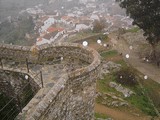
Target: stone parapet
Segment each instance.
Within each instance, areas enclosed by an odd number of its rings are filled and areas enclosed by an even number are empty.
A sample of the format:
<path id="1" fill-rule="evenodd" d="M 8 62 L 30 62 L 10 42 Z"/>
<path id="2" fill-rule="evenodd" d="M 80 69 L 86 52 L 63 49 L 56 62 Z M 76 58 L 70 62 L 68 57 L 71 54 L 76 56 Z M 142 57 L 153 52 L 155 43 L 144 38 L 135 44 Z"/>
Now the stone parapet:
<path id="1" fill-rule="evenodd" d="M 29 47 L 20 46 L 0 45 L 0 52 L 1 50 L 0 57 L 2 59 L 11 59 L 14 61 L 23 61 L 27 59 L 31 63 L 42 64 L 50 59 L 55 60 L 63 57 L 63 60 L 68 60 L 68 64 L 76 59 L 83 62 L 88 64 L 88 66 L 77 69 L 74 71 L 64 74 L 55 84 L 39 103 L 35 107 L 34 111 L 30 114 L 27 114 L 23 116 L 26 120 L 82 120 L 90 120 L 94 119 L 94 108 L 95 88 L 96 80 L 99 76 L 100 67 L 100 63 L 101 63 L 99 54 L 93 49 L 88 47 L 85 47 L 79 44 L 63 43 L 58 43 L 54 44 L 47 44 L 39 46 Z"/>

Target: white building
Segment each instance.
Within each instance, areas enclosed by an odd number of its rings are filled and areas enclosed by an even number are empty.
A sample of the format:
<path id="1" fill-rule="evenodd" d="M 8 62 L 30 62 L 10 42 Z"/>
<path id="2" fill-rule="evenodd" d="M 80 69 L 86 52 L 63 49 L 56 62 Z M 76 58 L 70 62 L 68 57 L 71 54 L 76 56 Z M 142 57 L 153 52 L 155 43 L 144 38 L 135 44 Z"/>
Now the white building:
<path id="1" fill-rule="evenodd" d="M 90 27 L 84 24 L 77 24 L 75 30 L 79 32 L 79 31 L 89 29 Z"/>
<path id="2" fill-rule="evenodd" d="M 99 16 L 95 14 L 92 14 L 90 18 L 90 19 L 94 21 L 95 20 L 100 20 Z"/>
<path id="3" fill-rule="evenodd" d="M 37 38 L 37 40 L 36 45 L 40 45 L 48 43 L 49 45 L 50 42 L 51 41 L 44 38 Z"/>
<path id="4" fill-rule="evenodd" d="M 46 31 L 49 27 L 55 23 L 55 19 L 53 18 L 48 18 L 48 19 L 44 21 L 44 25 L 40 27 L 42 28 L 39 29 L 39 33 L 46 32 Z"/>

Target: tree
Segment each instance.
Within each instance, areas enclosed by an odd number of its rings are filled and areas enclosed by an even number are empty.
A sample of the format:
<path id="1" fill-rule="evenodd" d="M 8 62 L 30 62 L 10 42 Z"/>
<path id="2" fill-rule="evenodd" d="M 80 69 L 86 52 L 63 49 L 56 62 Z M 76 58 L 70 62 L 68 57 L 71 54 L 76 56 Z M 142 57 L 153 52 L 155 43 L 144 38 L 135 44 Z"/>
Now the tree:
<path id="1" fill-rule="evenodd" d="M 102 20 L 95 20 L 93 24 L 93 32 L 101 32 L 105 27 L 105 20 L 101 19 Z"/>
<path id="2" fill-rule="evenodd" d="M 127 13 L 134 21 L 133 20 L 133 25 L 137 25 L 138 27 L 144 31 L 144 37 L 145 35 L 147 39 L 146 40 L 148 41 L 152 48 L 152 54 L 154 59 L 156 59 L 156 45 L 159 43 L 160 39 L 160 6 L 160 1 L 158 0 L 115 0 L 120 3 L 120 7 L 125 8 Z"/>
<path id="3" fill-rule="evenodd" d="M 11 23 L 7 21 L 2 22 L 0 25 L 0 42 L 4 41 L 4 43 L 11 44 L 9 43 L 16 44 L 22 44 L 20 45 L 27 44 L 28 46 L 28 41 L 26 41 L 25 35 L 27 34 L 25 33 L 33 34 L 34 32 L 34 26 L 35 26 L 33 18 L 30 16 L 19 16 L 19 18 L 13 23 Z"/>

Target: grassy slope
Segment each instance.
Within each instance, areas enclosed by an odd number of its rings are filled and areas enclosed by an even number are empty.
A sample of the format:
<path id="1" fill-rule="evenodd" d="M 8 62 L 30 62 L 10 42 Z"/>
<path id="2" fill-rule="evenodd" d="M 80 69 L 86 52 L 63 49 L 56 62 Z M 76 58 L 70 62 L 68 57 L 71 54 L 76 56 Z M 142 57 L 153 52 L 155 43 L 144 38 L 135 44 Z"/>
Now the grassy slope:
<path id="1" fill-rule="evenodd" d="M 152 105 L 149 100 L 146 96 L 146 91 L 143 89 L 138 85 L 134 87 L 132 87 L 124 86 L 127 87 L 135 92 L 136 94 L 128 98 L 125 98 L 125 100 L 127 100 L 130 104 L 144 112 L 145 114 L 154 116 L 156 115 Z M 110 74 L 105 76 L 103 80 L 98 80 L 97 84 L 97 88 L 99 92 L 103 93 L 112 92 L 117 94 L 117 91 L 114 89 L 109 87 L 109 82 L 114 81 L 115 81 L 115 78 L 114 73 L 112 73 Z M 107 59 L 111 57 L 111 58 L 115 58 L 117 55 L 117 57 L 119 56 L 117 51 L 113 50 L 107 52 L 105 52 L 100 55 L 104 58 L 108 58 Z M 115 60 L 113 59 L 114 62 L 117 63 L 121 64 L 123 68 L 124 67 L 128 67 L 124 60 L 122 59 L 117 59 L 119 60 L 115 59 Z M 153 84 L 153 82 L 151 82 L 150 85 L 151 86 L 146 88 L 149 89 L 150 89 L 150 90 L 154 88 L 158 84 Z M 99 99 L 97 99 L 98 104 L 100 102 L 102 101 Z M 139 80 L 140 78 L 141 82 L 142 80 L 141 78 L 137 76 Z M 146 82 L 145 84 L 147 84 Z M 158 86 L 157 87 L 158 89 Z"/>

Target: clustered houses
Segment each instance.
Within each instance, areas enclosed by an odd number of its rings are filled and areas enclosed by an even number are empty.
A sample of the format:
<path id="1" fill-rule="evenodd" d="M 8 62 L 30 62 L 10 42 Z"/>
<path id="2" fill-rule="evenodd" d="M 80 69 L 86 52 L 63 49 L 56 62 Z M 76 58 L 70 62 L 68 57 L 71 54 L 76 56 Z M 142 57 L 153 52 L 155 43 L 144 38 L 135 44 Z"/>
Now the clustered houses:
<path id="1" fill-rule="evenodd" d="M 36 45 L 40 45 L 46 43 L 51 43 L 69 36 L 70 35 L 75 34 L 83 30 L 92 30 L 93 28 L 93 24 L 95 20 L 101 20 L 101 19 L 105 20 L 106 24 L 106 28 L 103 31 L 107 33 L 111 31 L 118 30 L 120 26 L 122 28 L 129 29 L 132 25 L 132 21 L 133 20 L 128 17 L 121 15 L 114 15 L 110 13 L 110 9 L 105 6 L 111 5 L 109 6 L 115 6 L 115 4 L 113 0 L 111 3 L 96 3 L 97 0 L 79 0 L 79 3 L 84 5 L 82 5 L 68 9 L 65 10 L 65 13 L 62 13 L 61 8 L 58 10 L 53 11 L 53 13 L 48 14 L 44 12 L 41 8 L 42 5 L 35 6 L 34 8 L 29 8 L 25 10 L 25 12 L 29 13 L 34 18 L 36 26 L 35 27 L 35 31 L 36 29 L 39 33 L 39 37 L 37 39 Z M 21 13 L 24 12 L 24 11 L 21 11 Z"/>
<path id="2" fill-rule="evenodd" d="M 39 32 L 40 36 L 41 37 L 37 38 L 37 42 L 36 45 L 39 45 L 56 41 L 61 35 L 61 37 L 68 36 L 67 34 L 72 34 L 78 32 L 82 30 L 91 29 L 93 20 L 86 16 L 78 16 L 73 13 L 69 13 L 66 15 L 64 15 L 59 18 L 61 19 L 56 19 L 60 17 L 58 16 L 52 16 L 46 15 L 40 18 L 39 19 L 37 22 L 37 28 L 39 28 Z M 57 27 L 57 24 L 64 25 L 67 27 L 65 28 L 61 27 Z"/>
<path id="3" fill-rule="evenodd" d="M 38 38 L 37 39 L 36 45 L 40 45 L 42 44 L 54 42 L 55 40 L 61 36 L 63 36 L 63 35 L 65 32 L 64 28 L 60 27 L 56 27 L 58 26 L 56 24 L 61 22 L 61 21 L 54 18 L 54 16 L 45 15 L 44 17 L 43 15 L 43 17 L 39 19 L 42 24 L 44 25 L 40 26 L 37 27 L 39 27 L 39 31 L 40 37 Z"/>
<path id="4" fill-rule="evenodd" d="M 40 36 L 37 40 L 37 45 L 41 45 L 41 44 L 53 42 L 57 40 L 57 38 L 60 38 L 60 36 L 64 38 L 64 36 L 68 36 L 68 34 L 71 34 L 79 32 L 83 30 L 92 29 L 93 27 L 93 22 L 96 20 L 104 19 L 106 20 L 106 24 L 108 27 L 104 30 L 108 31 L 112 29 L 115 30 L 116 30 L 118 26 L 119 26 L 123 27 L 127 29 L 131 26 L 132 20 L 129 19 L 129 18 L 121 16 L 117 16 L 115 15 L 113 16 L 109 14 L 103 15 L 102 16 L 99 12 L 95 12 L 93 13 L 85 16 L 81 15 L 76 15 L 73 13 L 69 13 L 65 15 L 61 16 L 48 16 L 46 15 L 39 19 L 40 20 L 42 24 L 40 24 L 39 29 Z M 65 25 L 65 29 L 64 27 L 57 27 L 57 23 L 61 25 Z M 75 11 L 77 12 L 84 13 L 81 11 Z M 128 27 L 125 27 L 126 26 Z"/>

